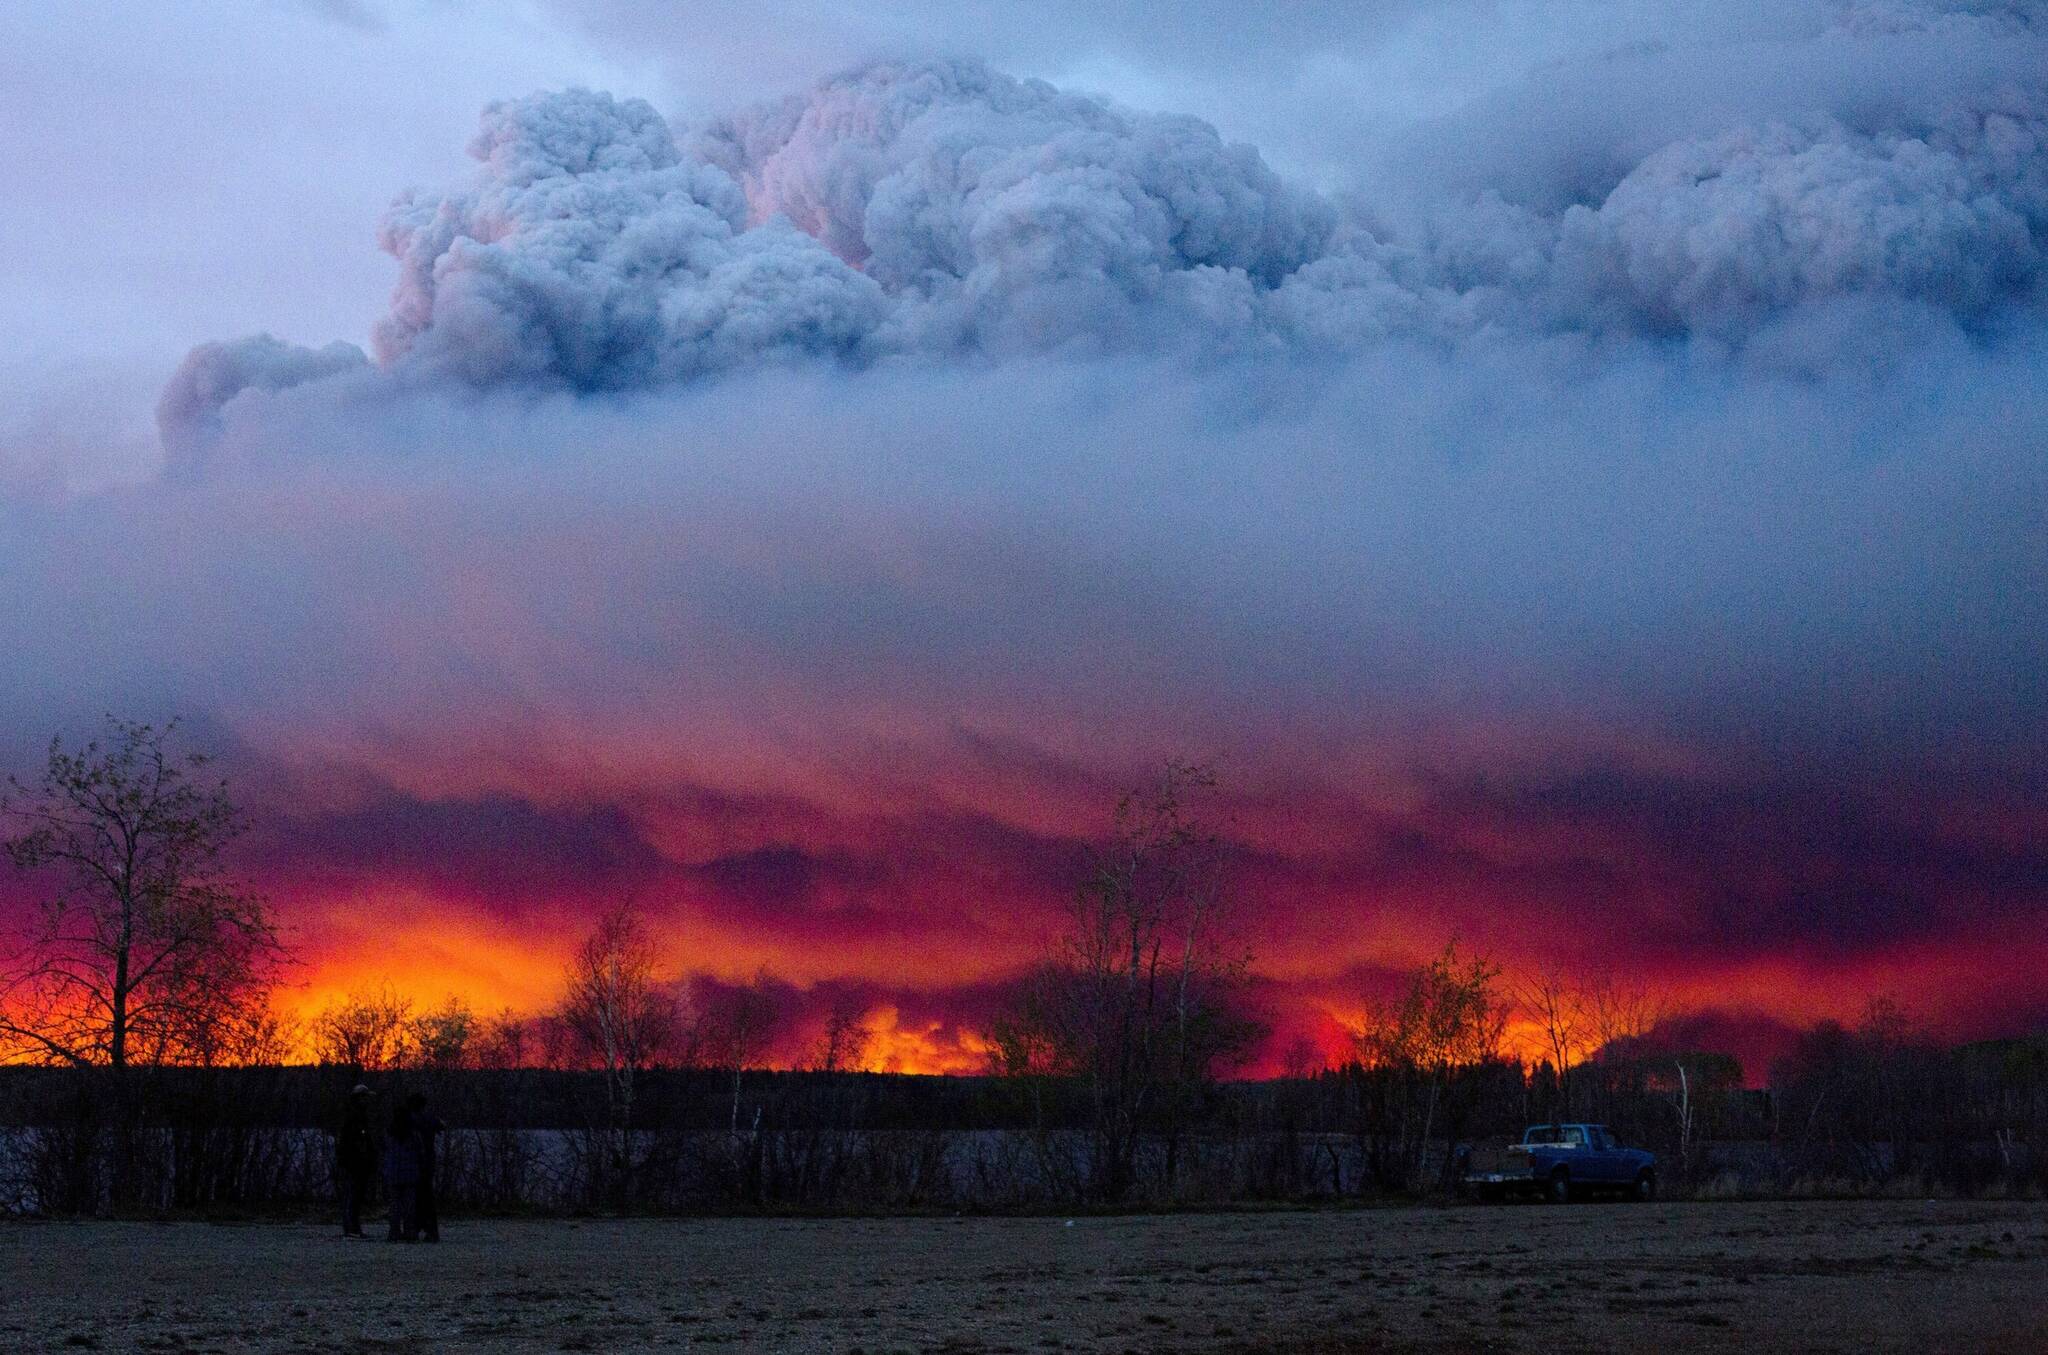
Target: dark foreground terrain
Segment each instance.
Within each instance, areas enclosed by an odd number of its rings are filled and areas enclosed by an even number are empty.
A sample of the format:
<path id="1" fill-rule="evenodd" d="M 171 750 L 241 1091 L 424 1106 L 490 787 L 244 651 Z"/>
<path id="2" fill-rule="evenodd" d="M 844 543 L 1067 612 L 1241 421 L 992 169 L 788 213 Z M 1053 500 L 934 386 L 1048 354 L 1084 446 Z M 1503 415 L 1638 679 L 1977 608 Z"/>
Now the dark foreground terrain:
<path id="1" fill-rule="evenodd" d="M 323 1228 L 284 1225 L 16 1224 L 0 1227 L 0 1350 L 220 1351 L 634 1350 L 659 1347 L 817 1351 L 1605 1351 L 2048 1352 L 2048 1206 L 2018 1203 L 1891 1202 L 1528 1206 L 1059 1219 L 456 1221 L 439 1248 L 342 1241 Z"/>

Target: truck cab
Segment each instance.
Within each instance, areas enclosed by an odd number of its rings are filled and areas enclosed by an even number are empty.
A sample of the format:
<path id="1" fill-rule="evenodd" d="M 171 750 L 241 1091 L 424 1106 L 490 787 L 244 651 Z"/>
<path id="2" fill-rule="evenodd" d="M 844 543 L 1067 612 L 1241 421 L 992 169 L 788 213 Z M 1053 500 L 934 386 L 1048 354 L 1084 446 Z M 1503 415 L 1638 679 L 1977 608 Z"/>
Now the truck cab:
<path id="1" fill-rule="evenodd" d="M 1579 1194 L 1603 1191 L 1623 1193 L 1633 1199 L 1654 1199 L 1656 1187 L 1656 1163 L 1653 1153 L 1622 1146 L 1603 1125 L 1587 1123 L 1553 1123 L 1528 1126 L 1520 1142 L 1502 1148 L 1474 1150 L 1459 1178 L 1466 1191 L 1482 1198 L 1499 1198 L 1518 1193 L 1535 1193 L 1560 1204 Z"/>

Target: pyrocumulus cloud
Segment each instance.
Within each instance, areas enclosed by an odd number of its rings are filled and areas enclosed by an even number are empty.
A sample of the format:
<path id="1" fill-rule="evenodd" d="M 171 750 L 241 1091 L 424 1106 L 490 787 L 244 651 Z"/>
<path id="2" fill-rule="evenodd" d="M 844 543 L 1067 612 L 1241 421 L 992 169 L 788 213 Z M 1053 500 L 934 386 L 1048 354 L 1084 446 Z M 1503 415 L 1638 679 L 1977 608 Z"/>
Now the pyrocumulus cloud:
<path id="1" fill-rule="evenodd" d="M 1043 351 L 1181 351 L 1326 359 L 1381 342 L 1465 343 L 1562 333 L 1592 340 L 1704 338 L 1739 349 L 1803 311 L 1843 334 L 1877 324 L 1905 337 L 1930 323 L 1984 332 L 2019 310 L 2037 318 L 2048 217 L 2048 54 L 2027 6 L 1857 5 L 1782 47 L 1822 67 L 1847 62 L 1866 78 L 1846 87 L 1818 80 L 1812 100 L 1643 148 L 1581 132 L 1548 181 L 1438 191 L 1424 176 L 1385 214 L 1363 193 L 1338 202 L 1277 176 L 1256 153 L 1190 117 L 1135 112 L 965 62 L 877 63 L 822 82 L 805 94 L 676 132 L 646 102 L 575 90 L 493 104 L 471 149 L 480 169 L 463 189 L 401 196 L 381 233 L 401 275 L 376 343 L 378 365 L 400 381 L 635 391 L 798 357 L 864 365 L 893 356 L 1000 358 Z M 167 442 L 196 453 L 240 390 L 272 391 L 358 366 L 343 347 L 303 353 L 262 337 L 196 349 L 160 411 Z M 1670 56 L 1617 53 L 1594 75 L 1626 84 L 1632 66 Z M 1948 87 L 1929 88 L 1928 53 L 1953 48 Z M 1872 42 L 1902 55 L 1891 69 L 1870 56 Z"/>

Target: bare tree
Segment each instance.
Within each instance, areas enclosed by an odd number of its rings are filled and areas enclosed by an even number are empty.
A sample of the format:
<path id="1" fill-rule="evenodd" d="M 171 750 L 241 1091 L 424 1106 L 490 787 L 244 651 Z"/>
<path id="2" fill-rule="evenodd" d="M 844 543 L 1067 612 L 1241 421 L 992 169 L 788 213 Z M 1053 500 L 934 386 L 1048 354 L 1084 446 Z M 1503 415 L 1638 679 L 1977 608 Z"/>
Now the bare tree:
<path id="1" fill-rule="evenodd" d="M 1048 1087 L 1054 1080 L 1079 1075 L 1079 1053 L 1065 1013 L 1073 983 L 1072 975 L 1057 964 L 1045 964 L 1014 983 L 1007 1004 L 994 1015 L 986 1031 L 988 1073 L 1025 1092 L 1031 1109 L 1031 1121 L 1042 1156 L 1049 1150 L 1045 1111 Z"/>
<path id="2" fill-rule="evenodd" d="M 1405 992 L 1393 1002 L 1368 1002 L 1366 1021 L 1355 1033 L 1364 1066 L 1414 1075 L 1421 1084 L 1419 1131 L 1406 1143 L 1408 1176 L 1419 1180 L 1439 1113 L 1456 1074 L 1497 1059 L 1510 1007 L 1499 988 L 1500 968 L 1481 956 L 1461 956 L 1454 939 L 1442 954 L 1416 969 Z"/>
<path id="3" fill-rule="evenodd" d="M 1856 1035 L 1864 1053 L 1867 1071 L 1867 1092 L 1874 1137 L 1891 1145 L 1890 1172 L 1902 1173 L 1911 1168 L 1915 1150 L 1907 1125 L 1913 1117 L 1914 1101 L 1930 1098 L 1915 1096 L 1915 1056 L 1925 1043 L 1916 1023 L 1901 1004 L 1886 994 L 1868 999 Z"/>
<path id="4" fill-rule="evenodd" d="M 1292 1040 L 1282 1055 L 1282 1075 L 1289 1080 L 1307 1080 L 1322 1072 L 1326 1066 L 1325 1055 L 1315 1042 L 1306 1035 L 1301 1035 Z"/>
<path id="5" fill-rule="evenodd" d="M 764 973 L 751 985 L 707 987 L 701 990 L 698 1037 L 701 1056 L 720 1067 L 728 1068 L 732 1075 L 730 1132 L 739 1134 L 743 1073 L 761 1060 L 781 1016 Z"/>
<path id="6" fill-rule="evenodd" d="M 1683 1060 L 1677 1060 L 1672 1064 L 1677 1083 L 1671 1097 L 1678 1137 L 1678 1160 L 1681 1173 L 1689 1177 L 1694 1159 L 1697 1107 L 1694 1098 L 1691 1078 Z"/>
<path id="7" fill-rule="evenodd" d="M 310 1031 L 315 1058 L 322 1063 L 378 1072 L 410 1067 L 417 1061 L 415 1013 L 411 1000 L 384 983 L 372 988 L 359 988 L 328 1004 L 312 1020 Z"/>
<path id="8" fill-rule="evenodd" d="M 864 1006 L 851 997 L 843 997 L 834 1003 L 811 1062 L 815 1070 L 823 1072 L 859 1071 L 865 1063 L 873 1033 L 866 1024 Z"/>
<path id="9" fill-rule="evenodd" d="M 1118 1199 L 1132 1188 L 1141 1137 L 1154 1125 L 1163 1132 L 1168 1190 L 1177 1172 L 1181 1130 L 1192 1097 L 1226 1061 L 1241 1054 L 1259 1031 L 1243 1001 L 1251 957 L 1233 943 L 1220 837 L 1196 812 L 1194 800 L 1216 786 L 1213 770 L 1171 760 L 1153 784 L 1121 797 L 1110 844 L 1096 856 L 1071 908 L 1055 957 L 1021 985 L 1015 1007 L 990 1028 L 994 1064 L 1009 1070 L 1077 1076 L 1086 1083 L 1092 1102 L 1091 1192 L 1103 1199 Z"/>
<path id="10" fill-rule="evenodd" d="M 1589 1038 L 1600 1056 L 1631 1057 L 1665 1017 L 1665 1010 L 1658 996 L 1642 984 L 1605 978 L 1584 988 L 1582 999 Z"/>
<path id="11" fill-rule="evenodd" d="M 1601 1118 L 1616 1122 L 1620 1106 L 1643 1092 L 1652 1073 L 1649 1043 L 1666 1014 L 1660 997 L 1638 981 L 1617 981 L 1609 976 L 1585 987 L 1583 999 L 1591 1057 L 1583 1070 L 1591 1075 Z"/>
<path id="12" fill-rule="evenodd" d="M 418 1067 L 443 1069 L 464 1066 L 480 1023 L 467 1003 L 451 993 L 438 1007 L 422 1010 L 385 980 L 374 987 L 357 988 L 328 1004 L 312 1020 L 309 1031 L 314 1057 L 321 1062 L 376 1072 Z"/>
<path id="13" fill-rule="evenodd" d="M 533 1024 L 510 1007 L 504 1007 L 497 1014 L 482 1020 L 471 1042 L 470 1055 L 478 1067 L 505 1070 L 527 1068 L 536 1053 Z"/>
<path id="14" fill-rule="evenodd" d="M 657 959 L 653 942 L 640 918 L 627 906 L 606 913 L 569 962 L 557 1018 L 577 1060 L 601 1072 L 605 1091 L 604 1150 L 600 1159 L 607 1167 L 613 1188 L 621 1203 L 630 1201 L 637 1164 L 633 1138 L 638 1075 L 664 1058 L 677 1038 L 680 1021 L 672 988 L 657 977 Z"/>
<path id="15" fill-rule="evenodd" d="M 0 1056 L 123 1069 L 133 1063 L 201 1060 L 224 1047 L 223 1033 L 267 1002 L 268 976 L 283 951 L 265 902 L 230 879 L 221 857 L 244 827 L 222 783 L 201 780 L 208 758 L 169 750 L 177 722 L 161 727 L 109 718 L 108 734 L 75 752 L 53 739 L 42 778 L 32 788 L 11 777 L 0 805 L 23 829 L 4 844 L 15 867 L 51 876 L 53 888 L 0 980 Z"/>
<path id="16" fill-rule="evenodd" d="M 189 1063 L 203 1067 L 278 1067 L 290 1062 L 301 1054 L 307 1042 L 305 1025 L 290 1014 L 279 1009 L 271 999 L 255 997 L 234 1007 L 223 1019 L 208 1026 L 184 1056 Z"/>
<path id="17" fill-rule="evenodd" d="M 479 1023 L 475 1013 L 466 1001 L 451 994 L 437 1007 L 417 1013 L 410 1022 L 411 1045 L 419 1065 L 434 1069 L 448 1069 L 466 1066 L 479 1030 Z"/>
<path id="18" fill-rule="evenodd" d="M 1515 988 L 1515 997 L 1542 1036 L 1557 1081 L 1564 1119 L 1572 1115 L 1572 1071 L 1590 1050 L 1592 1020 L 1585 988 L 1566 974 L 1562 968 L 1553 966 L 1523 980 Z"/>

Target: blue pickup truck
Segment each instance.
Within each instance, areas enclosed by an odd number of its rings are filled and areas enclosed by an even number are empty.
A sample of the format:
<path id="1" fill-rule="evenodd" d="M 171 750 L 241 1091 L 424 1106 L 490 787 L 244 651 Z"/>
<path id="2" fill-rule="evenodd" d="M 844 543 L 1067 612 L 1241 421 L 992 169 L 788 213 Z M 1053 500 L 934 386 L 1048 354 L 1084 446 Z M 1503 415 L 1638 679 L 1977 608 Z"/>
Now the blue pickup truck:
<path id="1" fill-rule="evenodd" d="M 1458 1178 L 1466 1194 L 1493 1201 L 1514 1194 L 1538 1194 L 1545 1199 L 1563 1204 L 1578 1194 L 1606 1191 L 1644 1201 L 1656 1198 L 1656 1159 L 1650 1152 L 1621 1146 L 1602 1124 L 1572 1123 L 1530 1126 L 1520 1142 L 1492 1148 L 1475 1148 L 1464 1161 Z"/>

